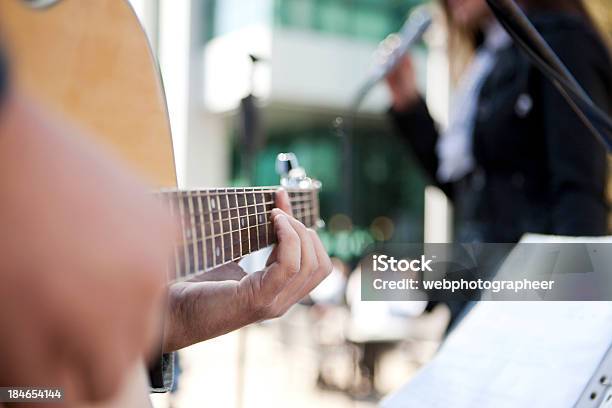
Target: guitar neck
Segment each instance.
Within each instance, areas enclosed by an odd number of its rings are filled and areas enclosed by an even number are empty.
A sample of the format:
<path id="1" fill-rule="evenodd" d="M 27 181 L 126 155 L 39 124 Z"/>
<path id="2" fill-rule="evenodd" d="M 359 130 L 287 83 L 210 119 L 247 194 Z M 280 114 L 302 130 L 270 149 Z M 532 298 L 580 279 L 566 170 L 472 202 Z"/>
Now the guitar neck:
<path id="1" fill-rule="evenodd" d="M 171 281 L 184 280 L 229 262 L 237 260 L 246 255 L 275 243 L 276 239 L 273 226 L 270 220 L 271 211 L 275 206 L 275 187 L 260 187 L 258 188 L 236 188 L 183 191 L 166 191 L 159 193 L 173 216 L 180 220 L 182 238 L 174 250 L 174 258 L 169 269 L 169 277 Z M 308 227 L 315 227 L 319 220 L 318 189 L 288 189 L 294 217 Z"/>

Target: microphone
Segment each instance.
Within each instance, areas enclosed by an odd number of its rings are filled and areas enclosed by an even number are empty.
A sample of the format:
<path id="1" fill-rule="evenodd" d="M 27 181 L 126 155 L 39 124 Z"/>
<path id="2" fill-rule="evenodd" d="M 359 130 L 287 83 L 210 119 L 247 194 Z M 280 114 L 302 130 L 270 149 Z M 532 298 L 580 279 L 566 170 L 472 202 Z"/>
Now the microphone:
<path id="1" fill-rule="evenodd" d="M 365 98 L 378 82 L 384 79 L 399 63 L 407 53 L 422 37 L 432 23 L 432 16 L 429 10 L 425 7 L 419 7 L 410 14 L 403 26 L 399 32 L 391 35 L 381 43 L 375 53 L 376 61 L 368 78 L 359 90 L 352 105 L 353 111 L 357 110 Z"/>
<path id="2" fill-rule="evenodd" d="M 353 122 L 360 106 L 371 90 L 393 70 L 414 44 L 418 42 L 431 24 L 433 19 L 429 9 L 420 6 L 411 13 L 399 32 L 391 35 L 380 44 L 375 54 L 375 63 L 368 78 L 359 89 L 345 118 L 340 116 L 335 119 L 333 125 L 342 145 L 343 202 L 344 211 L 349 217 L 353 217 L 353 179 L 352 175 L 353 161 L 352 141 L 353 137 Z"/>

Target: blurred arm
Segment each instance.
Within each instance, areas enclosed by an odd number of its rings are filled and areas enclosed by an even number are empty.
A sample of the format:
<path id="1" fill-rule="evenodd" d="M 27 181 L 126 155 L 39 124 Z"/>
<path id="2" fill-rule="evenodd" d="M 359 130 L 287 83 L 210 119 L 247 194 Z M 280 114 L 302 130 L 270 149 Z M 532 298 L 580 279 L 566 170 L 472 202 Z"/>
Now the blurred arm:
<path id="1" fill-rule="evenodd" d="M 438 139 L 438 131 L 425 103 L 419 94 L 416 83 L 416 75 L 412 61 L 409 56 L 405 56 L 394 70 L 385 78 L 392 98 L 392 107 L 389 114 L 401 135 L 411 147 L 417 159 L 433 183 L 437 185 L 438 157 L 436 151 L 436 147 Z"/>
<path id="2" fill-rule="evenodd" d="M 151 346 L 158 337 L 167 261 L 172 249 L 173 227 L 170 220 L 143 184 L 111 157 L 89 143 L 86 135 L 51 116 L 17 90 L 11 89 L 3 103 L 0 115 L 0 241 L 0 325 L 8 335 L 0 337 L 0 384 L 30 386 L 40 384 L 65 388 L 67 402 L 106 400 L 119 390 L 122 381 L 133 365 L 151 351 Z"/>
<path id="3" fill-rule="evenodd" d="M 420 98 L 407 111 L 398 111 L 393 108 L 390 110 L 390 114 L 403 139 L 409 144 L 417 159 L 433 183 L 438 185 L 437 177 L 437 173 L 439 162 L 436 151 L 436 147 L 439 135 L 434 122 L 430 114 L 424 101 Z"/>

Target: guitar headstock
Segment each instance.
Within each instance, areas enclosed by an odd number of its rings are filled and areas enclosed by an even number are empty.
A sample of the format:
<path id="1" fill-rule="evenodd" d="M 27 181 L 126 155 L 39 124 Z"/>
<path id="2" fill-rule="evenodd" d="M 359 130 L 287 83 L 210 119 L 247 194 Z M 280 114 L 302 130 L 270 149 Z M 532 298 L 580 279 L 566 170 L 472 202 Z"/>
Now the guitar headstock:
<path id="1" fill-rule="evenodd" d="M 276 171 L 281 177 L 280 183 L 282 187 L 289 189 L 320 190 L 321 188 L 321 182 L 317 180 L 314 180 L 307 176 L 305 169 L 301 167 L 295 154 L 290 152 L 288 153 L 279 153 L 276 160 Z"/>
<path id="2" fill-rule="evenodd" d="M 316 228 L 322 228 L 325 224 L 319 215 L 319 205 L 318 194 L 322 186 L 321 182 L 308 177 L 304 168 L 300 166 L 295 153 L 281 153 L 277 155 L 276 166 L 276 171 L 281 178 L 280 183 L 288 192 L 296 218 L 301 219 L 304 217 L 303 211 L 306 206 L 306 219 L 311 222 L 305 223 Z"/>

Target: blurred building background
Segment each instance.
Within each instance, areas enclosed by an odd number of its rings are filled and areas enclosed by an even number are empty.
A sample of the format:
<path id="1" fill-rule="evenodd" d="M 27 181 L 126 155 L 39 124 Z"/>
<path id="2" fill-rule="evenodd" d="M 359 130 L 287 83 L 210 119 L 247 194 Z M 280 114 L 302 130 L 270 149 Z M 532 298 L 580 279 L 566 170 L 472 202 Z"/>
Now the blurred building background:
<path id="1" fill-rule="evenodd" d="M 427 185 L 410 152 L 390 127 L 386 114 L 389 98 L 384 87 L 376 88 L 352 122 L 354 136 L 352 175 L 354 189 L 350 216 L 343 193 L 342 146 L 337 117 L 345 117 L 358 88 L 367 77 L 377 43 L 401 27 L 410 11 L 427 0 L 130 0 L 144 25 L 160 65 L 169 107 L 179 184 L 183 187 L 278 184 L 273 165 L 277 152 L 294 151 L 311 177 L 322 180 L 321 213 L 328 226 L 320 233 L 337 266 L 333 278 L 320 292 L 318 305 L 299 305 L 287 316 L 275 322 L 259 325 L 187 349 L 180 353 L 181 373 L 176 394 L 154 397 L 156 407 L 226 406 L 231 407 L 290 406 L 351 407 L 372 406 L 380 396 L 404 383 L 436 351 L 447 316 L 443 309 L 422 317 L 419 309 L 396 305 L 365 305 L 344 296 L 347 280 L 365 246 L 376 241 L 446 242 L 450 236 L 450 209 L 443 195 Z M 442 24 L 436 24 L 414 53 L 420 85 L 432 113 L 441 124 L 445 123 L 450 89 Z M 612 33 L 612 11 L 607 0 L 587 0 L 605 31 Z M 373 326 L 378 335 L 362 329 Z"/>
<path id="2" fill-rule="evenodd" d="M 334 126 L 336 117 L 345 115 L 359 86 L 367 77 L 375 48 L 388 34 L 400 28 L 410 10 L 423 0 L 339 0 L 264 0 L 186 1 L 179 5 L 158 1 L 133 0 L 133 4 L 139 10 L 161 64 L 170 109 L 179 179 L 181 186 L 276 185 L 279 177 L 274 173 L 274 157 L 280 151 L 294 151 L 311 176 L 323 182 L 322 211 L 332 229 L 326 241 L 332 253 L 348 260 L 357 256 L 362 246 L 377 239 L 394 237 L 410 241 L 423 239 L 424 180 L 401 141 L 394 134 L 385 116 L 389 99 L 383 86 L 377 89 L 366 101 L 356 120 L 353 175 L 355 188 L 354 215 L 349 224 L 343 215 L 341 141 Z M 447 102 L 447 87 L 445 64 L 436 63 L 438 72 L 421 68 L 432 78 L 421 78 L 423 89 L 431 88 L 434 110 L 443 119 Z M 244 98 L 253 94 L 258 117 L 245 136 L 241 106 Z M 427 64 L 427 50 L 423 47 L 416 52 L 420 65 Z M 365 199 L 373 196 L 380 197 L 376 200 Z"/>

